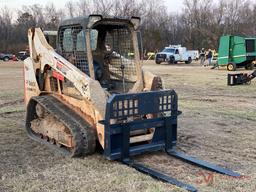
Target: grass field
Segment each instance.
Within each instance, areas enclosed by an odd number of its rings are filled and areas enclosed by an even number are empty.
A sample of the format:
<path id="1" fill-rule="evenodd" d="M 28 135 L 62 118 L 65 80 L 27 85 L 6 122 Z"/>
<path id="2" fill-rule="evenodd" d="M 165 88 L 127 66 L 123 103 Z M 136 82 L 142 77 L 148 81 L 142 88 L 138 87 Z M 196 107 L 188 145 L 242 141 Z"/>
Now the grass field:
<path id="1" fill-rule="evenodd" d="M 178 149 L 189 154 L 219 165 L 229 168 L 242 174 L 241 178 L 233 178 L 210 172 L 170 157 L 161 152 L 151 153 L 136 157 L 138 161 L 162 171 L 180 180 L 197 187 L 199 191 L 208 192 L 252 192 L 256 191 L 256 81 L 250 85 L 231 87 L 226 86 L 226 77 L 227 71 L 220 69 L 212 70 L 208 67 L 202 67 L 197 64 L 187 65 L 183 64 L 173 65 L 156 65 L 153 61 L 144 62 L 145 68 L 154 72 L 162 77 L 166 88 L 175 89 L 179 96 L 179 108 L 183 113 L 179 118 Z M 103 158 L 99 153 L 88 157 L 72 159 L 64 157 L 29 139 L 24 130 L 25 107 L 23 101 L 23 75 L 21 62 L 0 62 L 0 191 L 62 191 L 119 191 L 136 192 L 185 191 L 176 187 L 153 179 L 117 162 L 111 162 Z"/>

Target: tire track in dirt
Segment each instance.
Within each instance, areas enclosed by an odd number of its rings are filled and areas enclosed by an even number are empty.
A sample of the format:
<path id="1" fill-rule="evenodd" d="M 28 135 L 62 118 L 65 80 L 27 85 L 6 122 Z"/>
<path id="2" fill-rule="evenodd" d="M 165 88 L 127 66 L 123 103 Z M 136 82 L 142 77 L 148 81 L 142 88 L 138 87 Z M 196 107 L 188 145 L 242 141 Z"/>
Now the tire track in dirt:
<path id="1" fill-rule="evenodd" d="M 183 135 L 178 137 L 179 141 L 177 146 L 179 150 L 186 153 L 187 152 L 198 155 L 207 157 L 209 154 L 216 154 L 217 163 L 218 162 L 224 165 L 228 165 L 233 164 L 239 169 L 246 169 L 243 167 L 247 167 L 247 163 L 244 162 L 255 162 L 256 158 L 256 147 L 252 145 L 247 148 L 243 148 L 239 146 L 235 147 L 235 142 L 233 141 L 226 142 L 224 141 L 220 142 L 219 140 L 212 139 L 214 140 L 206 139 L 209 141 L 207 142 L 201 142 L 202 140 L 200 138 L 188 135 Z M 234 143 L 230 145 L 231 142 Z"/>
<path id="2" fill-rule="evenodd" d="M 24 101 L 24 99 L 18 99 L 16 100 L 15 100 L 7 102 L 0 104 L 0 108 L 2 108 L 8 106 L 19 104 L 23 103 Z"/>
<path id="3" fill-rule="evenodd" d="M 23 104 L 24 100 L 25 99 L 18 99 L 11 101 L 0 104 L 0 110 L 6 107 L 12 106 L 13 107 L 18 106 L 22 104 Z M 26 110 L 24 109 L 25 110 L 18 109 L 20 110 L 16 109 L 15 110 L 11 110 L 0 112 L 0 117 L 4 117 L 5 118 L 9 117 L 9 115 L 13 114 L 17 114 L 22 113 Z"/>

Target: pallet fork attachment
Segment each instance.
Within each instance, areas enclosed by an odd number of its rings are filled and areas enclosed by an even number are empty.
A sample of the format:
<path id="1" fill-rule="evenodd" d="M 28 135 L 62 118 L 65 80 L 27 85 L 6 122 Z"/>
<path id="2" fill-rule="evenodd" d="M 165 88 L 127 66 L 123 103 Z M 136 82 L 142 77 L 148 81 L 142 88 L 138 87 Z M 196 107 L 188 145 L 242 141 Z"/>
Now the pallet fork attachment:
<path id="1" fill-rule="evenodd" d="M 221 167 L 186 155 L 186 154 L 178 152 L 175 148 L 177 139 L 177 116 L 182 113 L 178 111 L 178 98 L 176 92 L 173 90 L 164 90 L 160 91 L 156 91 L 139 93 L 120 94 L 111 96 L 108 100 L 106 109 L 105 120 L 99 122 L 105 125 L 105 140 L 104 155 L 107 159 L 114 160 L 118 160 L 127 165 L 141 172 L 149 175 L 154 178 L 161 180 L 185 189 L 189 191 L 198 191 L 195 187 L 191 186 L 165 174 L 145 166 L 132 160 L 131 157 L 132 156 L 152 151 L 165 150 L 167 154 L 187 162 L 207 169 L 213 171 L 235 177 L 239 177 L 239 174 L 227 169 Z M 155 129 L 153 139 L 149 142 L 137 144 L 130 144 L 130 132 L 138 130 L 146 130 L 153 127 Z M 129 121 L 129 117 L 136 116 L 144 116 L 148 114 L 159 114 L 162 113 L 163 115 L 154 118 L 141 120 Z"/>
<path id="2" fill-rule="evenodd" d="M 254 71 L 250 74 L 244 73 L 228 74 L 227 79 L 227 85 L 230 86 L 241 85 L 246 84 L 250 84 L 252 79 L 256 78 L 256 70 Z"/>

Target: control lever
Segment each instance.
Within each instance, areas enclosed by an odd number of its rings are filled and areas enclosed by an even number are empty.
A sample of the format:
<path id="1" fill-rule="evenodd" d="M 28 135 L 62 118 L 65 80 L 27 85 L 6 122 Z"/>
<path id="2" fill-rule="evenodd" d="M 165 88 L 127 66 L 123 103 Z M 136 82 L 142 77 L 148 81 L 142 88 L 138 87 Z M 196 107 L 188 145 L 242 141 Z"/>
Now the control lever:
<path id="1" fill-rule="evenodd" d="M 125 80 L 124 73 L 125 65 L 123 64 L 121 64 L 120 69 L 121 67 L 122 75 L 122 79 L 123 89 L 124 94 L 125 92 Z"/>

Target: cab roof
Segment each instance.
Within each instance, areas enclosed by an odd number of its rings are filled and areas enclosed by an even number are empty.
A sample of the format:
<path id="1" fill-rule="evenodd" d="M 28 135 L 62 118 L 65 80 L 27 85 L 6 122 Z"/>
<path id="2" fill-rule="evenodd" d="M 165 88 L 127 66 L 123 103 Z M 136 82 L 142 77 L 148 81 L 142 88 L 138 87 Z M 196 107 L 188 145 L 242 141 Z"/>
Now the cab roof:
<path id="1" fill-rule="evenodd" d="M 59 25 L 59 27 L 73 25 L 80 25 L 84 27 L 85 28 L 89 28 L 87 27 L 89 23 L 91 17 L 101 17 L 100 21 L 113 22 L 120 22 L 129 24 L 133 26 L 135 25 L 130 21 L 133 19 L 141 19 L 138 17 L 131 16 L 133 17 L 128 16 L 122 17 L 110 16 L 104 17 L 106 16 L 92 14 L 92 15 L 77 17 L 66 19 L 62 20 Z"/>

